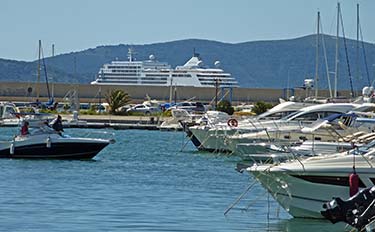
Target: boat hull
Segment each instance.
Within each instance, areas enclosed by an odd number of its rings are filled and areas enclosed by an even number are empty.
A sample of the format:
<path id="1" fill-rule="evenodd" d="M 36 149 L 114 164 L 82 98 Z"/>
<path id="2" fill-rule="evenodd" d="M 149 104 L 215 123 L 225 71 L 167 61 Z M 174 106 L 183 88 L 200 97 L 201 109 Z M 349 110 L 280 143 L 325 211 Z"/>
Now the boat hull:
<path id="1" fill-rule="evenodd" d="M 19 146 L 15 145 L 13 151 L 10 146 L 6 148 L 0 150 L 0 158 L 11 158 L 34 159 L 91 159 L 97 155 L 100 151 L 106 147 L 110 143 L 103 143 L 73 142 L 68 142 L 66 143 L 52 143 L 48 147 L 46 143 L 22 145 Z"/>
<path id="2" fill-rule="evenodd" d="M 349 176 L 352 172 L 352 167 L 339 168 L 320 172 L 307 170 L 303 172 L 295 171 L 288 171 L 284 169 L 270 168 L 270 170 L 257 170 L 253 167 L 250 167 L 250 172 L 256 179 L 274 198 L 288 213 L 294 217 L 301 218 L 323 218 L 320 212 L 324 210 L 323 204 L 330 201 L 334 197 L 339 197 L 343 199 L 349 198 Z M 362 169 L 358 168 L 357 173 L 360 178 L 360 188 L 364 188 L 374 186 L 372 180 L 375 180 L 375 173 L 372 168 L 366 168 Z"/>
<path id="3" fill-rule="evenodd" d="M 197 149 L 202 151 L 217 152 L 221 152 L 228 153 L 232 152 L 232 151 L 228 145 L 226 140 L 229 136 L 234 134 L 236 130 L 220 130 L 196 128 L 189 128 L 190 130 L 191 136 L 189 137 L 197 148 Z"/>

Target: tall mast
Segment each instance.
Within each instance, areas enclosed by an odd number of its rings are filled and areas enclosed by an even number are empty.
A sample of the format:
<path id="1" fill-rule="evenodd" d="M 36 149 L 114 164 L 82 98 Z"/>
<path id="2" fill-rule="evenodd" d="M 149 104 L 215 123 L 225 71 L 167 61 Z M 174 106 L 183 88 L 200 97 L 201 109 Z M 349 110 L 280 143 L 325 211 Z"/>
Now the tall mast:
<path id="1" fill-rule="evenodd" d="M 357 38 L 356 45 L 356 73 L 357 79 L 358 81 L 360 77 L 359 64 L 359 5 L 357 2 L 357 35 L 356 40 Z"/>
<path id="2" fill-rule="evenodd" d="M 339 62 L 339 34 L 340 16 L 340 4 L 338 1 L 337 6 L 337 22 L 336 39 L 336 46 L 335 63 L 335 68 L 334 85 L 334 96 L 336 99 L 337 95 L 337 83 L 339 68 L 338 66 Z"/>
<path id="3" fill-rule="evenodd" d="M 52 95 L 52 99 L 54 99 L 54 83 L 53 76 L 50 75 L 51 77 L 52 90 L 52 94 L 50 95 Z M 55 46 L 56 45 L 52 44 L 52 59 L 55 55 Z"/>
<path id="4" fill-rule="evenodd" d="M 40 82 L 41 62 L 41 40 L 39 40 L 38 53 L 38 66 L 37 77 L 36 92 L 36 96 L 37 100 L 39 100 L 40 94 L 40 85 L 39 87 Z"/>
<path id="5" fill-rule="evenodd" d="M 320 13 L 318 10 L 317 17 L 317 28 L 316 45 L 316 57 L 315 74 L 315 98 L 319 97 L 318 96 L 318 85 L 319 79 L 318 75 L 319 63 L 319 44 L 320 26 Z"/>

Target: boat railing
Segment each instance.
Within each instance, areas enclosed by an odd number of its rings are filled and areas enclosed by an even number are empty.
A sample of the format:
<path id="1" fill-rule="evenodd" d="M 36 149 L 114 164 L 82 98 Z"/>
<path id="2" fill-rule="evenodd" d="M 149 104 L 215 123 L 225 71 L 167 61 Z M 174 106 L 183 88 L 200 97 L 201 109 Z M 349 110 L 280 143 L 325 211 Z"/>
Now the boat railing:
<path id="1" fill-rule="evenodd" d="M 69 131 L 69 135 L 72 135 L 84 138 L 93 138 L 106 140 L 115 141 L 115 134 L 114 132 L 104 131 L 84 130 L 86 131 L 78 130 L 74 130 L 74 132 L 70 133 Z"/>
<path id="2" fill-rule="evenodd" d="M 375 153 L 375 149 L 373 149 L 368 152 L 364 154 L 363 154 L 359 152 L 358 152 L 360 156 L 364 159 L 371 168 L 373 168 L 373 166 L 369 159 L 368 158 L 372 157 Z M 354 155 L 356 155 L 355 153 Z"/>

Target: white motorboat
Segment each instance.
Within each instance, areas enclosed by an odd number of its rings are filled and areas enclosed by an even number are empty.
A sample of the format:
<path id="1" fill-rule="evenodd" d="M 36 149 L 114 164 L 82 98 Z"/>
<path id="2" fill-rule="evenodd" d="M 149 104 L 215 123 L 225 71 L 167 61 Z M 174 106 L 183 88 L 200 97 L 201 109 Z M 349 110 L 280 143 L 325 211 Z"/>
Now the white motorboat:
<path id="1" fill-rule="evenodd" d="M 201 114 L 195 114 L 184 109 L 180 109 L 176 108 L 178 109 L 172 109 L 171 111 L 172 117 L 165 120 L 159 127 L 160 130 L 182 130 L 183 128 L 181 124 L 181 122 L 189 123 L 195 123 L 200 119 L 201 119 L 203 115 Z"/>
<path id="2" fill-rule="evenodd" d="M 323 209 L 323 203 L 330 201 L 334 197 L 348 198 L 350 189 L 349 177 L 353 172 L 353 166 L 355 166 L 355 170 L 359 177 L 358 186 L 360 189 L 373 186 L 375 182 L 375 141 L 368 145 L 352 150 L 353 151 L 313 157 L 303 160 L 296 159 L 291 162 L 282 163 L 278 165 L 254 165 L 246 169 L 250 173 L 256 178 L 264 188 L 268 190 L 278 203 L 290 214 L 295 217 L 314 218 L 322 218 L 321 212 Z"/>
<path id="3" fill-rule="evenodd" d="M 191 141 L 196 146 L 198 150 L 202 150 L 214 152 L 219 151 L 231 151 L 226 147 L 226 143 L 219 147 L 218 141 L 215 141 L 215 147 L 211 147 L 206 144 L 211 144 L 210 140 L 216 140 L 216 136 L 222 136 L 227 137 L 228 135 L 232 135 L 236 132 L 238 128 L 242 128 L 253 124 L 253 122 L 260 122 L 272 120 L 278 120 L 290 114 L 295 112 L 304 107 L 312 105 L 308 103 L 282 101 L 281 103 L 270 109 L 266 112 L 255 117 L 246 118 L 239 121 L 237 127 L 229 126 L 228 123 L 228 119 L 233 119 L 228 116 L 224 117 L 220 117 L 220 120 L 209 120 L 207 124 L 201 125 L 194 125 L 190 127 L 185 127 L 184 129 Z M 249 129 L 254 131 L 254 128 Z"/>
<path id="4" fill-rule="evenodd" d="M 0 102 L 0 126 L 16 126 L 19 124 L 19 120 L 16 116 L 19 112 L 15 104 L 8 102 Z"/>
<path id="5" fill-rule="evenodd" d="M 303 126 L 311 125 L 315 121 L 326 117 L 333 114 L 344 113 L 362 107 L 361 105 L 349 103 L 329 103 L 325 104 L 316 105 L 303 108 L 291 114 L 284 118 L 277 120 L 246 120 L 238 122 L 238 127 L 229 126 L 229 125 L 221 123 L 214 126 L 194 126 L 189 128 L 190 133 L 192 134 L 191 138 L 199 142 L 194 143 L 199 150 L 216 151 L 233 151 L 234 146 L 228 146 L 229 142 L 229 137 L 235 134 L 240 135 L 246 133 L 258 133 L 263 134 L 263 138 L 269 137 L 268 133 L 264 130 L 268 131 L 272 130 L 276 132 L 283 130 L 289 131 L 292 130 L 300 131 Z M 290 141 L 290 138 L 286 139 Z"/>
<path id="6" fill-rule="evenodd" d="M 0 158 L 15 158 L 38 159 L 91 159 L 95 156 L 110 143 L 115 143 L 113 138 L 104 139 L 98 138 L 78 137 L 74 137 L 59 133 L 41 122 L 37 123 L 34 121 L 30 126 L 29 134 L 15 136 L 11 141 L 0 141 Z M 113 134 L 108 135 L 113 137 Z"/>
<path id="7" fill-rule="evenodd" d="M 304 142 L 301 146 L 296 147 L 292 146 L 292 151 L 296 151 L 300 154 L 307 155 L 308 152 L 311 155 L 322 153 L 331 153 L 339 151 L 341 149 L 347 150 L 351 148 L 351 142 L 359 144 L 368 142 L 375 138 L 375 133 L 371 132 L 375 130 L 375 120 L 371 119 L 358 117 L 358 115 L 353 113 L 348 114 L 335 114 L 317 121 L 308 127 L 301 127 L 297 125 L 293 125 L 282 126 L 279 128 L 273 128 L 260 131 L 241 134 L 236 134 L 227 138 L 227 144 L 229 145 L 230 149 L 240 154 L 249 154 L 258 153 L 256 148 L 258 148 L 252 144 L 265 143 L 271 146 L 279 145 L 282 146 L 288 146 L 295 144 L 300 144 Z M 249 146 L 242 146 L 245 144 L 249 144 Z"/>

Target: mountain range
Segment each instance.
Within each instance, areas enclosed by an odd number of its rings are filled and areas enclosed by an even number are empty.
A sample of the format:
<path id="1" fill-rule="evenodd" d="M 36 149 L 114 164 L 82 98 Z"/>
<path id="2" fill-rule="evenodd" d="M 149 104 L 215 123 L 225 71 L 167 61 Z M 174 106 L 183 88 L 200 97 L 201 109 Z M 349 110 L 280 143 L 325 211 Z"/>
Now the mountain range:
<path id="1" fill-rule="evenodd" d="M 302 86 L 304 79 L 313 79 L 315 75 L 316 51 L 316 35 L 309 35 L 298 38 L 282 40 L 244 42 L 240 43 L 226 43 L 208 40 L 192 39 L 142 45 L 116 45 L 100 46 L 81 51 L 57 55 L 45 59 L 48 76 L 55 82 L 66 83 L 89 83 L 94 80 L 101 66 L 114 60 L 127 60 L 128 47 L 134 48 L 136 60 L 146 60 L 151 53 L 160 61 L 165 61 L 173 66 L 182 65 L 191 57 L 194 51 L 199 53 L 205 65 L 212 67 L 214 62 L 219 60 L 222 68 L 237 79 L 241 87 L 254 88 L 275 88 L 298 87 Z M 359 50 L 355 40 L 345 39 L 339 38 L 339 64 L 338 89 L 350 89 L 349 68 L 352 76 L 353 89 L 357 90 L 375 80 L 375 45 L 370 43 L 359 43 Z M 0 81 L 12 81 L 33 82 L 37 81 L 37 60 L 29 62 L 4 59 L 0 59 Z M 329 74 L 330 72 L 332 87 L 333 83 L 336 38 L 329 35 L 323 35 L 319 41 L 319 88 L 328 89 L 327 72 L 325 64 L 324 47 L 326 52 Z M 347 60 L 345 50 L 347 50 L 348 58 Z"/>

